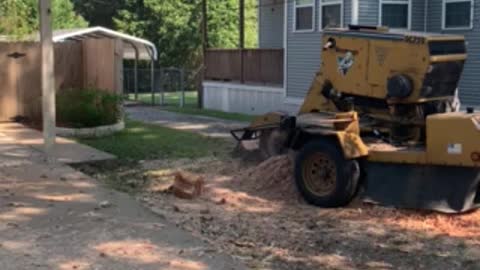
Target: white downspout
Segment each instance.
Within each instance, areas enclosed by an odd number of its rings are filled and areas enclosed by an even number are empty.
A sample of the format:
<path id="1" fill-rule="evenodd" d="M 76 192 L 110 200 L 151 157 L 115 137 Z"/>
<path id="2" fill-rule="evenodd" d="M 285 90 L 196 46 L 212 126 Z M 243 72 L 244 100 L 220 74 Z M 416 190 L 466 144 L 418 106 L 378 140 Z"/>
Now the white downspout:
<path id="1" fill-rule="evenodd" d="M 360 24 L 359 23 L 359 0 L 352 0 L 352 11 L 351 20 L 351 24 L 356 25 Z"/>

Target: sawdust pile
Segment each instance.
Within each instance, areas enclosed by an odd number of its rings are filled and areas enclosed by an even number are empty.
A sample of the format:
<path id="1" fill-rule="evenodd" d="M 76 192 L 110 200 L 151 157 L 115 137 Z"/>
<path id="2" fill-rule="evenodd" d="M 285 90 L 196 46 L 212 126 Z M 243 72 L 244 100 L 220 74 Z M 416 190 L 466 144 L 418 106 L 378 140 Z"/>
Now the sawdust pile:
<path id="1" fill-rule="evenodd" d="M 426 232 L 437 235 L 443 235 L 452 237 L 470 239 L 480 243 L 480 211 L 478 210 L 463 214 L 452 215 L 420 210 L 411 210 L 393 209 L 381 207 L 366 208 L 364 213 L 389 225 L 412 231 Z"/>
<path id="2" fill-rule="evenodd" d="M 447 215 L 430 211 L 412 210 L 407 210 L 383 207 L 363 203 L 357 198 L 349 207 L 336 210 L 342 212 L 346 215 L 344 218 L 364 219 L 372 221 L 375 220 L 382 223 L 387 224 L 411 231 L 428 232 L 439 235 L 446 235 L 454 237 L 480 239 L 480 211 L 475 211 L 460 215 Z M 243 172 L 238 177 L 234 177 L 231 183 L 235 190 L 241 190 L 252 196 L 256 196 L 271 202 L 272 203 L 287 203 L 292 206 L 305 203 L 295 186 L 293 161 L 286 155 L 271 158 L 258 165 Z M 323 211 L 319 208 L 313 208 L 319 211 Z"/>
<path id="3" fill-rule="evenodd" d="M 301 198 L 295 186 L 293 163 L 287 155 L 283 155 L 270 158 L 259 165 L 248 170 L 232 180 L 232 184 L 237 186 L 240 189 L 252 195 L 258 196 L 269 200 L 291 202 L 300 202 Z"/>
<path id="4" fill-rule="evenodd" d="M 278 156 L 270 159 L 256 166 L 245 165 L 233 160 L 218 160 L 186 161 L 164 164 L 169 169 L 148 173 L 150 184 L 140 198 L 151 210 L 213 245 L 217 249 L 229 254 L 242 261 L 251 269 L 387 269 L 408 269 L 415 268 L 434 269 L 438 265 L 444 265 L 444 269 L 480 269 L 470 267 L 472 262 L 480 261 L 480 211 L 462 215 L 445 215 L 424 211 L 400 210 L 365 204 L 360 201 L 344 208 L 324 209 L 304 204 L 295 186 L 292 163 L 288 156 Z M 192 200 L 186 200 L 162 191 L 161 186 L 171 186 L 174 181 L 172 170 L 180 172 L 189 179 L 205 179 L 205 193 Z M 386 263 L 384 268 L 364 263 L 371 262 Z M 163 162 L 155 162 L 151 168 L 157 168 Z"/>

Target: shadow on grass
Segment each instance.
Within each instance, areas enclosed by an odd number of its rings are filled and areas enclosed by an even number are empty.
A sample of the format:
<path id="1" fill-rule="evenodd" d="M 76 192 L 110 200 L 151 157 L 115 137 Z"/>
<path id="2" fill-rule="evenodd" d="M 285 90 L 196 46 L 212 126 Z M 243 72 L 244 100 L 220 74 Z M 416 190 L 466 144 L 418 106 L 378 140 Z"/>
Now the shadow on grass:
<path id="1" fill-rule="evenodd" d="M 171 129 L 152 124 L 148 124 L 132 121 L 127 121 L 126 125 L 126 129 L 109 137 L 92 139 L 87 139 L 81 140 L 81 142 L 95 148 L 112 154 L 123 160 L 135 160 L 137 161 L 149 159 L 174 158 L 195 158 L 212 155 L 218 155 L 224 153 L 225 149 L 231 147 L 230 143 L 224 140 L 206 137 L 198 134 Z"/>

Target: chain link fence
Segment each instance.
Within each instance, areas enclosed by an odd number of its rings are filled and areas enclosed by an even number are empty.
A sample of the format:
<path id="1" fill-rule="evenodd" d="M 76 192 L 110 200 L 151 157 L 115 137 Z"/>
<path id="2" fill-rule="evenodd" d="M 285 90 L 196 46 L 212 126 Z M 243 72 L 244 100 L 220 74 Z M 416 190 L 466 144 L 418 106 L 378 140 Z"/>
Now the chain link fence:
<path id="1" fill-rule="evenodd" d="M 124 94 L 128 100 L 141 102 L 149 104 L 167 106 L 194 107 L 198 107 L 197 89 L 199 76 L 198 72 L 191 70 L 175 68 L 162 68 L 154 70 L 154 86 L 152 92 L 151 81 L 151 77 L 152 73 L 151 69 L 143 68 L 138 68 L 138 86 L 135 90 L 135 70 L 132 68 L 124 68 Z"/>

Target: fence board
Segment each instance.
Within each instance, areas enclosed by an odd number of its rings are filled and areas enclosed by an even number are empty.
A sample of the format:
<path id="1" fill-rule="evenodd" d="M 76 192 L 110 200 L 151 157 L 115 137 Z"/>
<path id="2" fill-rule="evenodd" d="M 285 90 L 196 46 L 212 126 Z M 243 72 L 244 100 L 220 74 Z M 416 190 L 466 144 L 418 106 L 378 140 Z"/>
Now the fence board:
<path id="1" fill-rule="evenodd" d="M 0 43 L 0 90 L 0 121 L 10 121 L 17 116 L 23 116 L 35 121 L 40 121 L 42 112 L 41 105 L 41 49 L 39 43 L 29 42 L 17 42 L 13 43 Z M 115 47 L 115 41 L 111 40 L 103 41 L 95 40 L 86 42 L 68 42 L 55 44 L 55 86 L 57 91 L 72 88 L 82 88 L 86 85 L 110 91 L 117 91 L 117 86 L 120 82 L 118 77 L 123 76 L 115 55 L 121 55 L 121 46 Z M 8 57 L 14 53 L 19 57 Z"/>
<path id="2" fill-rule="evenodd" d="M 83 72 L 80 71 L 83 66 L 83 48 L 82 43 L 78 42 L 66 42 L 59 44 L 55 44 L 55 79 L 56 89 L 65 89 L 83 87 Z"/>
<path id="3" fill-rule="evenodd" d="M 17 107 L 17 113 L 13 116 L 27 116 L 36 120 L 41 119 L 41 61 L 41 49 L 39 43 L 21 43 L 14 46 L 15 50 L 26 54 L 25 56 L 14 60 L 13 59 L 16 73 Z"/>
<path id="4" fill-rule="evenodd" d="M 83 47 L 84 55 L 83 53 L 84 73 L 84 85 L 87 87 L 95 87 L 113 92 L 115 89 L 116 84 L 115 77 L 115 40 L 107 39 L 88 39 L 83 42 Z"/>
<path id="5" fill-rule="evenodd" d="M 243 53 L 244 64 L 243 77 L 245 83 L 261 84 L 282 85 L 284 76 L 284 49 L 245 49 Z M 208 49 L 205 58 L 206 71 L 205 78 L 209 80 L 233 81 L 236 82 L 241 81 L 241 51 L 236 49 Z"/>
<path id="6" fill-rule="evenodd" d="M 3 52 L 0 57 L 0 121 L 7 121 L 15 114 L 17 110 L 16 94 L 16 72 L 14 68 L 14 63 L 8 55 L 13 53 L 11 44 L 5 43 L 0 43 L 0 51 Z"/>

